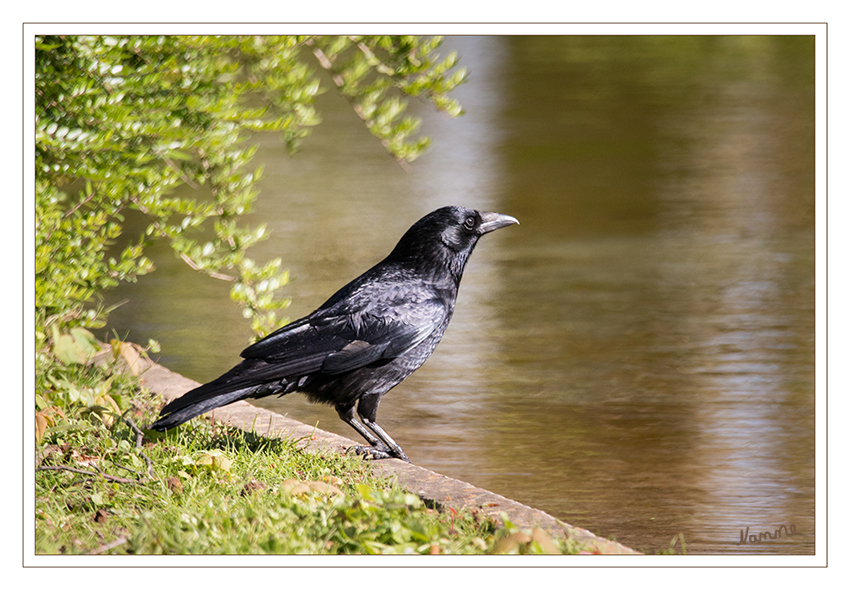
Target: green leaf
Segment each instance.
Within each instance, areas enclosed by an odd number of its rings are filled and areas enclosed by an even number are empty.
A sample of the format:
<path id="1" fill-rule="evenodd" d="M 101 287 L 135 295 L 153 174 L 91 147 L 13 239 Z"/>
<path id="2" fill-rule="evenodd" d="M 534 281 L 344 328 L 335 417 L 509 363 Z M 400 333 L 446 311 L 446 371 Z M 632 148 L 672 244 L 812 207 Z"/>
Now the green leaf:
<path id="1" fill-rule="evenodd" d="M 370 501 L 374 501 L 373 494 L 373 489 L 367 485 L 361 483 L 357 483 L 356 486 L 357 491 L 365 500 Z"/>
<path id="2" fill-rule="evenodd" d="M 453 115 L 461 112 L 460 105 L 446 95 L 466 77 L 454 54 L 441 61 L 435 52 L 441 39 L 410 36 L 250 36 L 76 36 L 37 36 L 35 45 L 36 121 L 36 290 L 37 330 L 46 334 L 48 324 L 60 328 L 49 351 L 67 365 L 81 364 L 97 350 L 89 336 L 69 329 L 102 327 L 110 310 L 93 306 L 103 291 L 155 270 L 144 250 L 155 240 L 163 240 L 195 269 L 215 277 L 235 274 L 244 289 L 230 293 L 258 334 L 266 333 L 276 325 L 274 311 L 288 304 L 273 295 L 288 279 L 279 262 L 255 263 L 247 256 L 249 248 L 269 233 L 243 226 L 241 218 L 253 208 L 261 171 L 250 166 L 258 145 L 254 131 L 276 131 L 292 152 L 321 119 L 314 101 L 325 89 L 316 68 L 328 69 L 337 91 L 348 98 L 372 134 L 399 161 L 412 161 L 428 147 L 428 138 L 417 135 L 419 118 L 402 116 L 409 96 L 418 96 Z M 142 237 L 128 239 L 119 254 L 113 244 L 122 237 L 127 210 L 137 210 L 150 222 Z M 197 196 L 178 198 L 171 195 L 183 184 L 202 189 Z"/>

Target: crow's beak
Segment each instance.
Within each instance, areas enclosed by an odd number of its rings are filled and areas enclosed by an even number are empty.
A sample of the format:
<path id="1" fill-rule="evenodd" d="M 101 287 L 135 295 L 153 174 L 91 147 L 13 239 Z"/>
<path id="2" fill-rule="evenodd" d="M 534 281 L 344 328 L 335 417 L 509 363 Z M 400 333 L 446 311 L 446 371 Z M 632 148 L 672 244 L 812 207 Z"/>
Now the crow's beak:
<path id="1" fill-rule="evenodd" d="M 511 216 L 492 212 L 480 212 L 481 223 L 478 229 L 481 235 L 488 233 L 503 227 L 520 223 L 517 219 Z"/>

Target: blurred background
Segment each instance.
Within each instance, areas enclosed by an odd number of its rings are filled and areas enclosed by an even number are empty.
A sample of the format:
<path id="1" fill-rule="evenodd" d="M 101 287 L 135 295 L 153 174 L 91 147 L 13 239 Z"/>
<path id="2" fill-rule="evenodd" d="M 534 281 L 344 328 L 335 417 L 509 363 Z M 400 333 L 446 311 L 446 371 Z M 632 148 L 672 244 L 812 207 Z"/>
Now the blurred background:
<path id="1" fill-rule="evenodd" d="M 370 134 L 343 98 L 331 90 L 318 99 L 323 120 L 293 157 L 275 135 L 259 135 L 256 162 L 266 167 L 253 223 L 266 223 L 273 235 L 251 252 L 258 262 L 281 256 L 293 279 L 280 293 L 293 299 L 287 316 L 294 320 L 312 311 L 340 287 L 383 258 L 412 223 L 435 208 L 452 203 L 510 214 L 522 223 L 483 238 L 466 270 L 453 321 L 435 355 L 416 373 L 384 398 L 377 421 L 400 443 L 414 463 L 539 508 L 563 520 L 645 552 L 658 553 L 681 533 L 690 553 L 814 553 L 814 38 L 757 36 L 448 37 L 440 53 L 458 50 L 471 79 L 454 93 L 467 113 L 453 120 L 413 103 L 433 147 L 405 173 Z M 211 380 L 235 364 L 251 330 L 228 295 L 230 285 L 197 275 L 161 243 L 149 252 L 159 270 L 111 293 L 109 303 L 130 299 L 110 315 L 110 329 L 134 342 L 160 341 L 160 363 L 199 382 Z M 257 400 L 256 404 L 357 440 L 331 408 L 311 405 L 300 395 Z M 757 544 L 740 544 L 742 531 L 771 532 L 785 524 L 798 534 Z"/>

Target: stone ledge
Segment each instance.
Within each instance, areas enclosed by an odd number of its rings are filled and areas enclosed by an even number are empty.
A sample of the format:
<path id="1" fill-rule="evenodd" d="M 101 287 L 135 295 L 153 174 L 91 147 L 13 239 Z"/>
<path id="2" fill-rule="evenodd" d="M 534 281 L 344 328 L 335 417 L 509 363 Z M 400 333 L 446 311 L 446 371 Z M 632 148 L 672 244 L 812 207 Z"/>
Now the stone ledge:
<path id="1" fill-rule="evenodd" d="M 544 512 L 472 485 L 396 459 L 389 459 L 368 463 L 375 474 L 395 479 L 398 483 L 430 504 L 458 508 L 464 507 L 478 510 L 479 514 L 495 517 L 498 522 L 500 513 L 504 512 L 511 521 L 522 529 L 539 527 L 549 533 L 573 539 L 587 546 L 589 550 L 607 554 L 636 554 L 639 553 L 616 542 L 599 537 L 588 531 L 565 523 Z M 299 447 L 311 452 L 326 449 L 345 454 L 347 448 L 358 443 L 336 434 L 324 431 L 262 408 L 240 401 L 215 410 L 214 417 L 225 424 L 271 438 L 295 439 Z M 152 391 L 161 395 L 167 400 L 174 399 L 200 384 L 145 359 L 140 359 L 142 383 Z"/>

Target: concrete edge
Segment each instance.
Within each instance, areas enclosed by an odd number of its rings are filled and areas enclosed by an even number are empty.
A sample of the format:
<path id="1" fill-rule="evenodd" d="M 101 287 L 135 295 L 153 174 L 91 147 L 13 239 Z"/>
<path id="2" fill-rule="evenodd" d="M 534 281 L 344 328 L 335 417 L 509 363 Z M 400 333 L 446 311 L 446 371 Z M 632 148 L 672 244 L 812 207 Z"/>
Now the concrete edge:
<path id="1" fill-rule="evenodd" d="M 505 513 L 509 519 L 521 529 L 539 527 L 551 534 L 573 539 L 586 546 L 589 551 L 605 554 L 640 554 L 634 550 L 614 541 L 602 538 L 584 529 L 567 524 L 542 511 L 464 482 L 397 459 L 388 459 L 369 463 L 374 474 L 397 480 L 399 484 L 429 503 L 440 507 L 465 508 L 477 510 L 479 514 L 501 520 L 500 514 Z M 240 401 L 213 411 L 214 418 L 227 425 L 270 438 L 295 439 L 298 447 L 314 453 L 324 449 L 343 454 L 349 446 L 360 444 L 339 435 L 310 426 L 271 411 Z M 147 359 L 141 358 L 138 366 L 142 384 L 169 401 L 196 387 L 200 384 Z"/>

